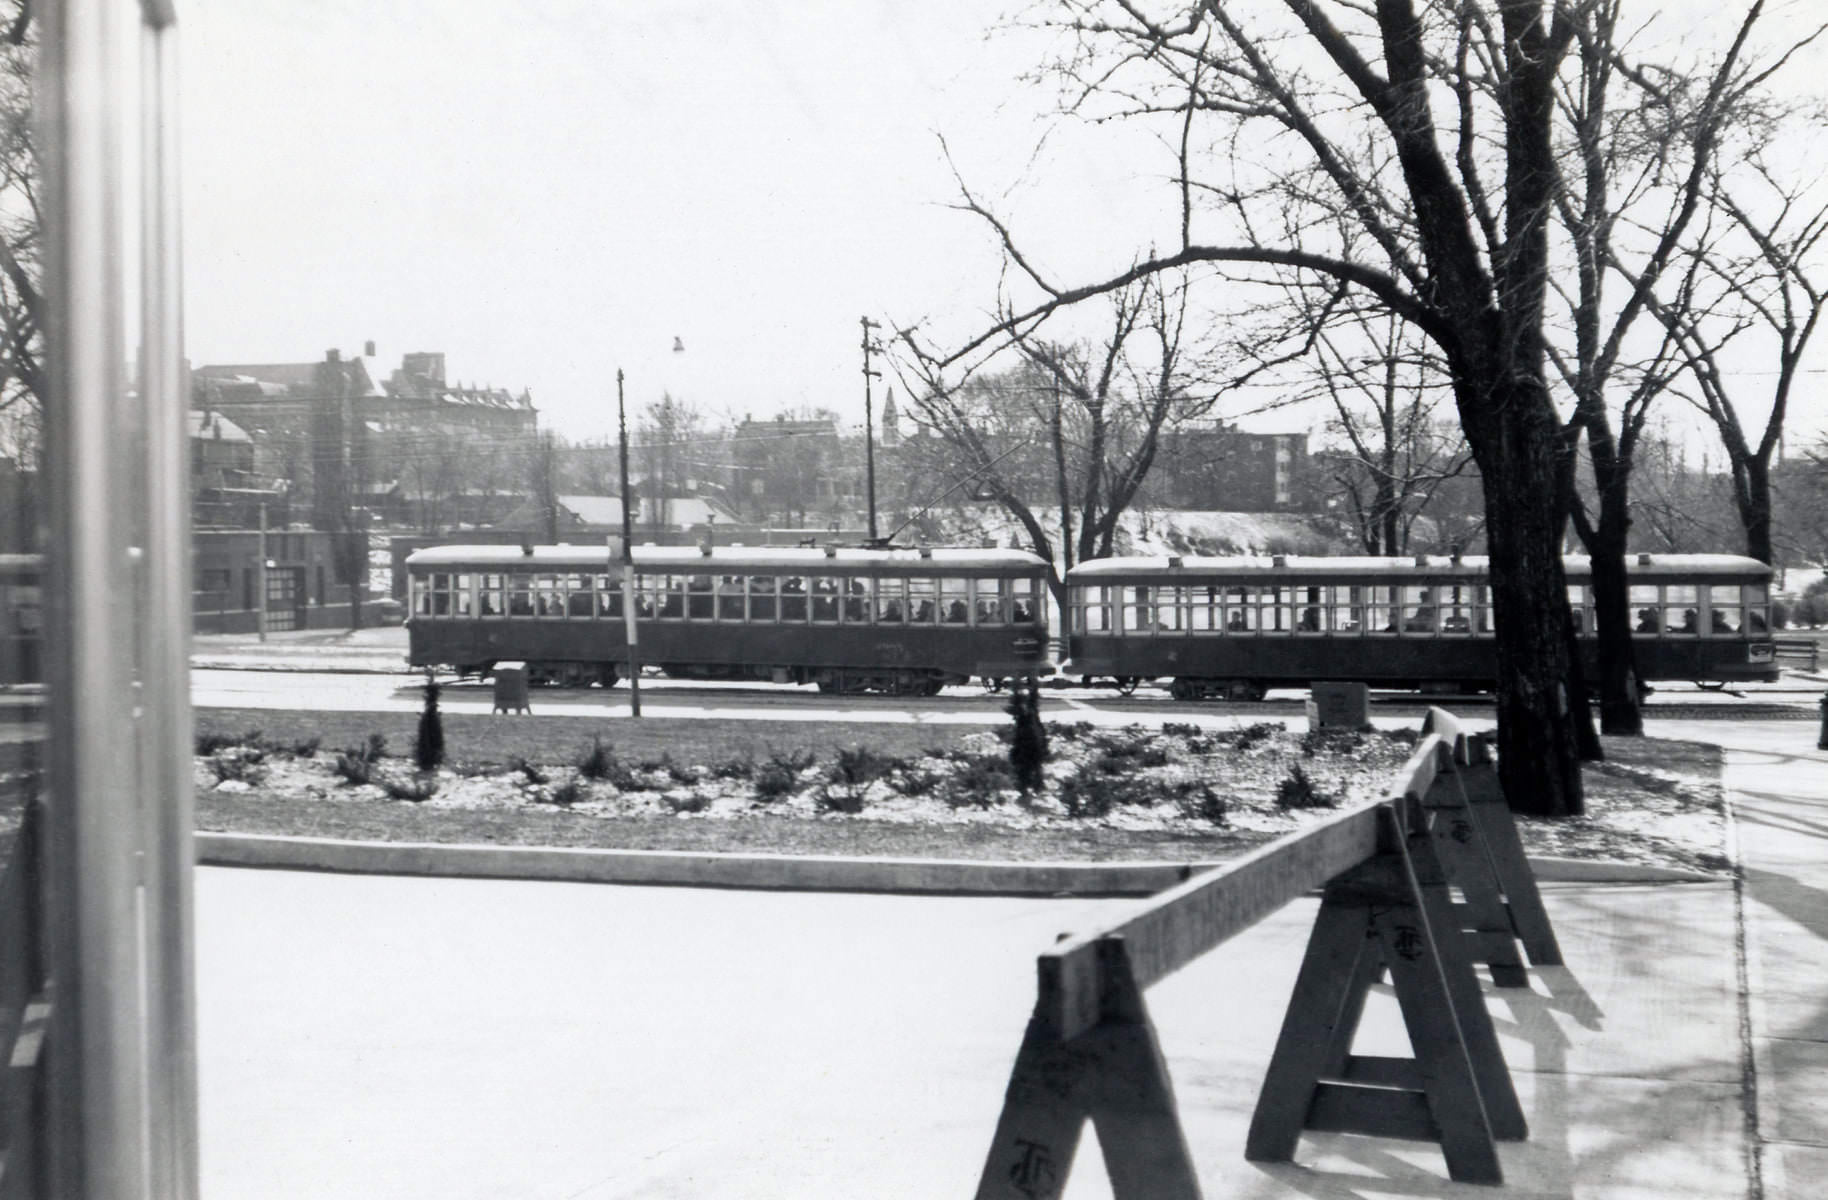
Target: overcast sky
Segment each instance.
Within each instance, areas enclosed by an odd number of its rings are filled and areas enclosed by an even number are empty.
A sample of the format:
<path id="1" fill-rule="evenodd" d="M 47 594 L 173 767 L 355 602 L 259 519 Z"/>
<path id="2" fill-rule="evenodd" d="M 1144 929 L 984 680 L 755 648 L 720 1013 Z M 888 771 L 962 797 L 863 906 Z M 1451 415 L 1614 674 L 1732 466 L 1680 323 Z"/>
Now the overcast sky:
<path id="1" fill-rule="evenodd" d="M 1172 208 L 1159 202 L 1163 159 L 1129 129 L 1058 128 L 1042 142 L 1051 95 L 1017 77 L 1039 60 L 1029 35 L 984 36 L 1004 2 L 975 0 L 188 0 L 184 16 L 187 338 L 193 363 L 307 361 L 372 340 L 390 366 L 406 351 L 444 350 L 453 379 L 532 391 L 544 421 L 573 439 L 613 434 L 614 370 L 624 367 L 632 410 L 670 389 L 713 417 L 828 406 L 861 425 L 860 316 L 964 320 L 987 306 L 998 260 L 981 224 L 946 207 L 958 194 L 938 140 L 944 134 L 960 170 L 1049 242 L 1049 264 L 1062 278 L 1089 278 L 1146 243 Z M 1817 377 L 1800 399 L 1804 423 L 1820 423 Z M 1671 24 L 1709 3 L 1659 6 Z"/>

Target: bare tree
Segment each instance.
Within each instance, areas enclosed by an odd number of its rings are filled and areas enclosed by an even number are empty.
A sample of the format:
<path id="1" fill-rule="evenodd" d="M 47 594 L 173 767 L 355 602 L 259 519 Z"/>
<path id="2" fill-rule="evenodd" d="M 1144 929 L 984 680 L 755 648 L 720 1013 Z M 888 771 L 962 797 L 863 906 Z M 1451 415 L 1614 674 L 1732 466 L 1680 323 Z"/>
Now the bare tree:
<path id="1" fill-rule="evenodd" d="M 1550 221 L 1558 185 L 1553 135 L 1555 84 L 1575 34 L 1576 4 L 1566 0 L 1442 0 L 1421 10 L 1412 0 L 1284 0 L 1278 5 L 1173 5 L 1158 19 L 1133 0 L 1059 0 L 1048 9 L 1068 48 L 1054 66 L 1073 110 L 1088 116 L 1133 118 L 1175 131 L 1180 239 L 1172 251 L 1151 250 L 1105 279 L 1082 285 L 1057 284 L 996 214 L 967 190 L 963 205 L 985 218 L 1005 249 L 1012 281 L 1027 293 L 1004 317 L 948 353 L 948 362 L 981 355 L 1093 296 L 1115 292 L 1161 272 L 1200 269 L 1227 280 L 1367 293 L 1427 336 L 1448 365 L 1460 418 L 1485 489 L 1497 633 L 1499 748 L 1507 795 L 1522 810 L 1578 814 L 1585 806 L 1569 695 L 1570 630 L 1560 553 L 1565 503 L 1553 485 L 1567 477 L 1567 451 L 1545 373 Z M 1217 239 L 1195 238 L 1196 218 L 1222 227 Z"/>
<path id="2" fill-rule="evenodd" d="M 670 526 L 670 500 L 684 492 L 688 476 L 687 465 L 692 444 L 698 436 L 702 422 L 697 409 L 664 391 L 662 396 L 648 407 L 639 419 L 634 447 L 643 473 L 642 493 L 653 501 L 648 517 L 656 534 Z"/>
<path id="3" fill-rule="evenodd" d="M 41 439 L 45 384 L 42 371 L 43 335 L 42 325 L 39 169 L 33 138 L 32 75 L 36 38 L 28 0 L 0 0 L 0 323 L 0 449 L 29 470 L 36 466 Z"/>
<path id="4" fill-rule="evenodd" d="M 1098 344 L 1058 344 L 1020 333 L 1014 339 L 1020 365 L 1008 372 L 948 382 L 942 361 L 910 330 L 902 330 L 896 368 L 908 390 L 914 418 L 952 452 L 954 478 L 971 481 L 976 491 L 995 500 L 1021 525 L 1033 550 L 1050 565 L 1050 588 L 1065 611 L 1064 575 L 1075 563 L 1111 555 L 1120 517 L 1130 508 L 1154 464 L 1164 427 L 1209 411 L 1215 396 L 1190 392 L 1184 374 L 1182 345 L 1186 316 L 1184 289 L 1170 278 L 1149 276 L 1109 293 L 1108 333 Z"/>
<path id="5" fill-rule="evenodd" d="M 1445 430 L 1437 414 L 1449 388 L 1444 366 L 1411 331 L 1388 314 L 1357 312 L 1344 330 L 1322 328 L 1307 363 L 1317 378 L 1309 391 L 1325 400 L 1334 414 L 1327 427 L 1341 440 L 1341 446 L 1325 455 L 1334 484 L 1356 528 L 1358 543 L 1368 555 L 1408 553 L 1412 529 L 1443 485 L 1467 472 L 1471 452 L 1456 427 Z"/>
<path id="6" fill-rule="evenodd" d="M 1774 561 L 1771 471 L 1804 355 L 1828 301 L 1821 278 L 1823 238 L 1828 234 L 1828 200 L 1813 164 L 1779 165 L 1770 143 L 1782 144 L 1775 120 L 1763 126 L 1766 136 L 1730 169 L 1711 175 L 1709 201 L 1717 218 L 1689 247 L 1688 267 L 1675 300 L 1651 306 L 1673 337 L 1695 388 L 1688 398 L 1712 421 L 1727 456 L 1747 554 L 1769 564 Z M 1748 418 L 1762 392 L 1763 426 L 1750 431 Z M 1742 370 L 1731 356 L 1755 357 L 1758 367 Z"/>

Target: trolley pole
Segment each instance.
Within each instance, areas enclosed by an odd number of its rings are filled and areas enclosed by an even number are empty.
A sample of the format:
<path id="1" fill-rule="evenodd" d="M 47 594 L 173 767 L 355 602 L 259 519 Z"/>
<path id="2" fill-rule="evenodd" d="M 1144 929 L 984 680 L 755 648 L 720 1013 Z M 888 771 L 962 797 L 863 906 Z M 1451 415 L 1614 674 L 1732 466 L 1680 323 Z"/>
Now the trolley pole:
<path id="1" fill-rule="evenodd" d="M 873 403 L 871 389 L 871 378 L 880 377 L 880 372 L 871 369 L 870 361 L 874 346 L 869 333 L 880 325 L 866 316 L 859 318 L 862 329 L 863 376 L 865 388 L 866 438 L 866 487 L 868 499 L 868 540 L 873 546 L 878 540 L 873 443 Z"/>
<path id="2" fill-rule="evenodd" d="M 622 532 L 623 594 L 631 703 L 630 715 L 638 719 L 641 715 L 640 688 L 640 666 L 636 612 L 636 594 L 632 550 L 632 517 L 628 460 L 628 444 L 624 392 L 624 372 L 618 367 L 617 374 L 619 457 L 622 508 Z"/>
<path id="3" fill-rule="evenodd" d="M 259 531 L 257 548 L 256 585 L 256 606 L 257 634 L 259 642 L 266 642 L 268 634 L 267 601 L 267 504 L 262 501 L 259 505 Z"/>

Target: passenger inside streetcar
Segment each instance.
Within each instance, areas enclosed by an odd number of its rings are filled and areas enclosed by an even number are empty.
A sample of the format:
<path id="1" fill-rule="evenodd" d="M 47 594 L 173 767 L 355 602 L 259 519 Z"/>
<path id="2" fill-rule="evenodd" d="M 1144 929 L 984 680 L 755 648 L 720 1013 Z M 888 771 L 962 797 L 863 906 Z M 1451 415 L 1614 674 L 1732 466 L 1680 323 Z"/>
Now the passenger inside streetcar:
<path id="1" fill-rule="evenodd" d="M 1655 633 L 1659 631 L 1659 625 L 1656 610 L 1649 608 L 1639 609 L 1637 625 L 1635 627 L 1635 633 Z"/>

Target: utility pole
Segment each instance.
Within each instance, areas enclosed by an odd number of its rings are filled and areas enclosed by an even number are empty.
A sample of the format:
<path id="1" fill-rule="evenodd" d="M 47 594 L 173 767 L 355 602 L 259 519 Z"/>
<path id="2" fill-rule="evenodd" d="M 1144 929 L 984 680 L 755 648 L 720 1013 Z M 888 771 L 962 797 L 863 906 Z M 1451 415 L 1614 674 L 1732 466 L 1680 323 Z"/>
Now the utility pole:
<path id="1" fill-rule="evenodd" d="M 870 365 L 871 355 L 875 347 L 870 335 L 872 329 L 878 328 L 879 324 L 866 316 L 859 318 L 862 329 L 863 374 L 865 387 L 866 435 L 866 486 L 868 498 L 868 542 L 873 546 L 878 540 L 873 443 L 873 409 L 871 389 L 871 378 L 880 377 L 880 372 L 872 370 Z"/>
<path id="2" fill-rule="evenodd" d="M 639 681 L 640 675 L 635 579 L 632 549 L 632 517 L 628 461 L 628 443 L 624 394 L 624 372 L 618 367 L 617 375 L 619 451 L 622 508 L 623 566 L 623 594 L 631 703 L 631 717 L 641 717 Z"/>

